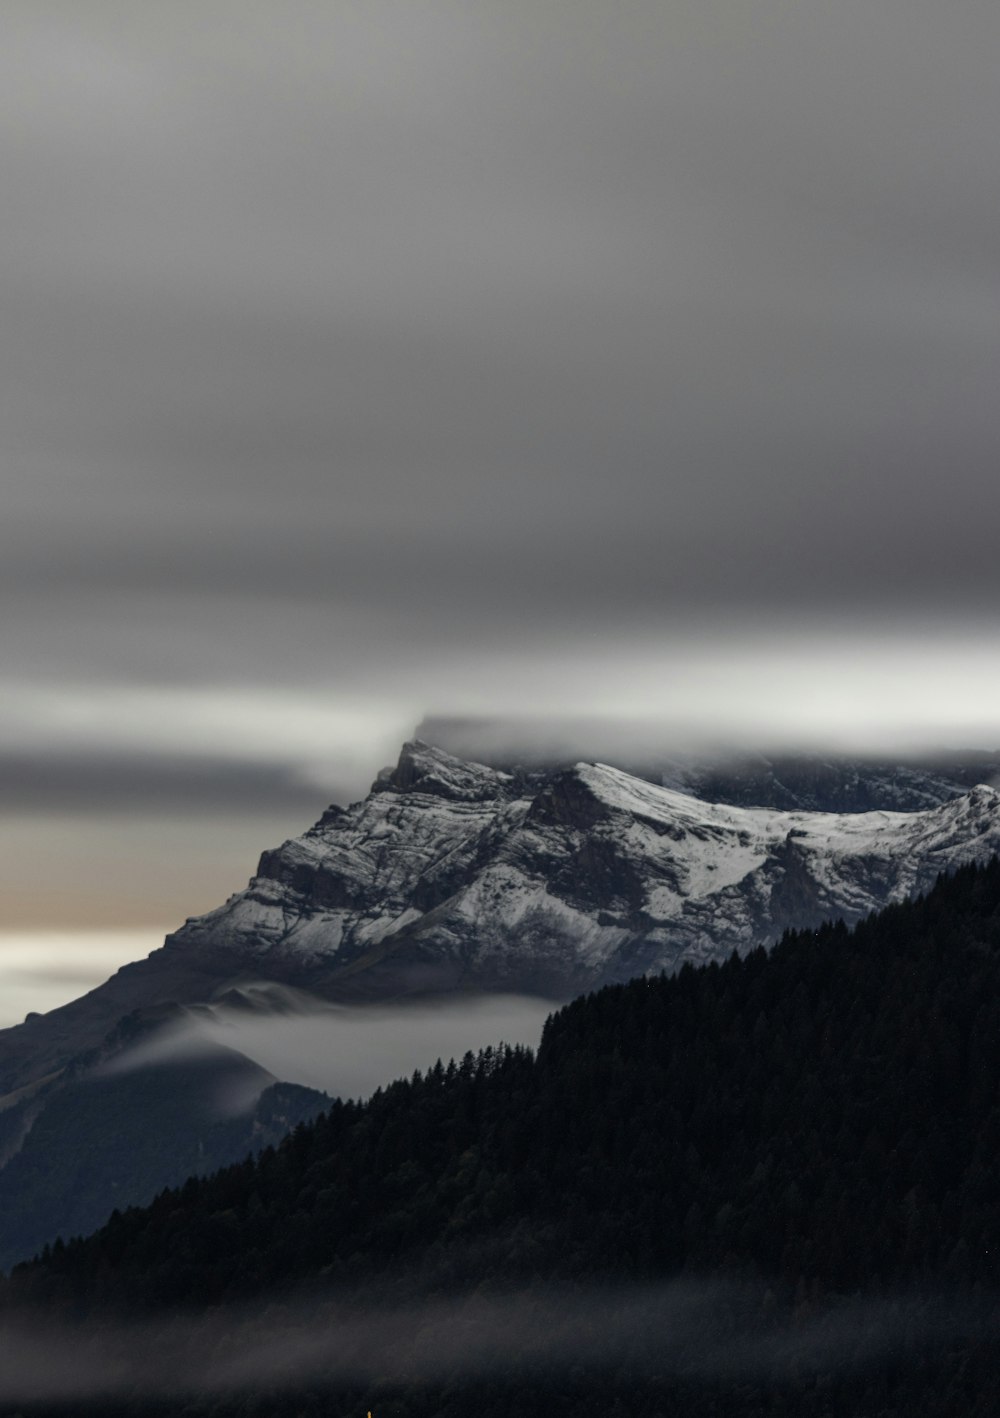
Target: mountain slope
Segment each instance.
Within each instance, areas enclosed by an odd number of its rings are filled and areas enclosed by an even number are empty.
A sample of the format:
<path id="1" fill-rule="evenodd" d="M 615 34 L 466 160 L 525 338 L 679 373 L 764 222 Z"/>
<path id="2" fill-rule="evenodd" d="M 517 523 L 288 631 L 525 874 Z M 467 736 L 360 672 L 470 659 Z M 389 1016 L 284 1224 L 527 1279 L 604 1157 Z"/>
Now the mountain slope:
<path id="1" fill-rule="evenodd" d="M 142 1045 L 169 1038 L 170 1019 L 130 1016 L 99 1049 L 74 1059 L 62 1072 L 9 1102 L 0 1113 L 0 1269 L 26 1258 L 57 1237 L 84 1234 L 104 1222 L 113 1208 L 148 1203 L 158 1192 L 192 1174 L 209 1172 L 281 1140 L 297 1123 L 315 1116 L 329 1101 L 324 1093 L 280 1081 L 235 1050 L 205 1043 L 196 1050 L 155 1050 L 144 1060 Z"/>

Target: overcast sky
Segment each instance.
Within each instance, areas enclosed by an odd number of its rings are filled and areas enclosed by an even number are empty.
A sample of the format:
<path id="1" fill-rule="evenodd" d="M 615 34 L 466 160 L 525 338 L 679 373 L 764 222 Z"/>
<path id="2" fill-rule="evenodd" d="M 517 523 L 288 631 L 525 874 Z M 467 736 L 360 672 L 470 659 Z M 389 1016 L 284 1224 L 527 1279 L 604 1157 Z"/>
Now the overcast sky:
<path id="1" fill-rule="evenodd" d="M 2 660 L 0 755 L 8 929 L 166 927 L 243 884 L 260 849 L 310 821 L 328 798 L 358 795 L 425 711 L 627 715 L 777 737 L 1000 744 L 1000 635 L 996 632 L 1000 333 L 1000 10 L 994 0 L 530 0 L 356 0 L 7 0 L 0 51 L 0 417 Z"/>

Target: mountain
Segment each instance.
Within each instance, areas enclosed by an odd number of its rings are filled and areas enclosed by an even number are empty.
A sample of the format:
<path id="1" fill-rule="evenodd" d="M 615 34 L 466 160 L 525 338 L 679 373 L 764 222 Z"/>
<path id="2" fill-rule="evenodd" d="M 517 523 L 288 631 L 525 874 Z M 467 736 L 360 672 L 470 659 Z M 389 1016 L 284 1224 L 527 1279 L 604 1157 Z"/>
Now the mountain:
<path id="1" fill-rule="evenodd" d="M 159 1029 L 171 1016 L 224 998 L 249 998 L 246 987 L 266 982 L 346 1005 L 489 991 L 531 993 L 558 1001 L 607 984 L 773 945 L 788 928 L 816 928 L 826 919 L 857 921 L 882 905 L 927 890 L 939 875 L 1000 852 L 1000 792 L 983 784 L 922 812 L 821 813 L 712 803 L 599 763 L 510 771 L 463 759 L 417 741 L 405 745 L 395 767 L 380 774 L 367 798 L 347 808 L 332 807 L 303 835 L 265 853 L 248 888 L 205 916 L 189 920 L 146 960 L 129 965 L 85 997 L 0 1035 L 0 1263 L 59 1232 L 93 1225 L 116 1204 L 140 1201 L 204 1159 L 213 1166 L 253 1144 L 253 1117 L 248 1132 L 204 1118 L 202 1084 L 189 1060 L 168 1087 L 165 1073 L 140 1069 L 125 1082 L 95 1084 L 95 1072 L 137 1032 Z M 89 1135 L 104 1135 L 100 1117 L 114 1118 L 119 1144 L 100 1155 Z M 263 989 L 254 1007 L 267 1009 L 282 989 Z M 315 1097 L 297 1102 L 298 1117 L 317 1106 Z M 39 1187 L 37 1178 L 47 1173 L 64 1181 Z"/>
<path id="2" fill-rule="evenodd" d="M 105 1326 L 144 1313 L 147 1326 L 138 1362 L 119 1350 L 109 1380 L 117 1414 L 290 1415 L 372 1411 L 398 1418 L 620 1413 L 735 1418 L 990 1415 L 1000 1403 L 995 1341 L 1000 1301 L 1000 863 L 962 868 L 921 900 L 899 904 L 849 930 L 841 924 L 786 937 L 776 948 L 673 975 L 603 988 L 551 1017 L 538 1052 L 496 1049 L 391 1086 L 364 1105 L 339 1103 L 272 1153 L 188 1185 L 15 1273 L 0 1294 L 8 1324 L 27 1307 L 33 1342 L 66 1316 L 87 1321 L 82 1358 L 59 1352 L 64 1368 L 92 1384 Z"/>
<path id="3" fill-rule="evenodd" d="M 881 905 L 928 888 L 941 872 L 1000 850 L 1000 792 L 984 785 L 924 813 L 821 814 L 709 804 L 602 764 L 586 764 L 527 779 L 456 758 L 421 743 L 406 744 L 395 770 L 379 778 L 369 798 L 346 811 L 332 810 L 307 834 L 265 854 L 248 890 L 170 937 L 167 948 L 199 953 L 224 949 L 271 969 L 308 971 L 345 998 L 429 988 L 521 988 L 563 997 L 596 985 L 772 943 L 788 928 L 815 925 L 831 917 L 854 921 Z"/>
<path id="4" fill-rule="evenodd" d="M 929 888 L 939 874 L 1000 851 L 1000 792 L 984 784 L 925 811 L 830 814 L 713 804 L 600 764 L 582 763 L 557 771 L 507 771 L 463 760 L 418 741 L 405 745 L 395 768 L 381 773 L 367 798 L 347 808 L 331 807 L 307 833 L 263 854 L 249 887 L 206 916 L 190 919 L 145 961 L 133 963 L 79 1001 L 0 1034 L 0 1088 L 6 1093 L 63 1067 L 69 1057 L 98 1044 L 119 1018 L 137 1009 L 204 1001 L 247 979 L 281 981 L 338 1002 L 353 1003 L 451 991 L 516 990 L 562 999 L 594 986 L 771 944 L 788 928 L 812 927 L 831 917 L 855 922 L 875 908 Z"/>

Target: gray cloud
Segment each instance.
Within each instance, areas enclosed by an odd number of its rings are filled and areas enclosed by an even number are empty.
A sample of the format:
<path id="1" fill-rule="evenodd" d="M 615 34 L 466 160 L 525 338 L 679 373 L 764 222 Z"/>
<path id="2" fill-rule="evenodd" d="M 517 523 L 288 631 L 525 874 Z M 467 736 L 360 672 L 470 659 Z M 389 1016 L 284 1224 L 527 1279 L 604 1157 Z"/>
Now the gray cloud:
<path id="1" fill-rule="evenodd" d="M 444 1061 L 500 1043 L 536 1048 L 552 1005 L 535 997 L 508 995 L 445 997 L 430 1004 L 356 1008 L 330 1006 L 308 994 L 266 982 L 245 984 L 217 1004 L 193 1009 L 186 1019 L 117 1057 L 107 1069 L 117 1073 L 176 1058 L 197 1057 L 220 1046 L 237 1051 L 279 1078 L 348 1098 L 363 1098 L 396 1079 Z"/>
<path id="2" fill-rule="evenodd" d="M 415 601 L 462 641 L 517 625 L 529 605 L 547 635 L 596 622 L 601 630 L 742 603 L 833 606 L 930 604 L 981 610 L 998 588 L 989 537 L 996 513 L 997 260 L 989 195 L 998 187 L 992 54 L 1000 23 L 991 9 L 967 2 L 947 15 L 914 0 L 880 7 L 760 4 L 556 6 L 297 6 L 230 27 L 230 5 L 177 6 L 167 21 L 94 0 L 82 9 L 48 2 L 15 8 L 4 141 L 8 205 L 2 356 L 10 510 L 4 521 L 4 578 L 75 613 L 67 592 L 245 594 L 363 610 L 390 644 L 420 631 Z M 151 633 L 184 641 L 186 626 L 172 615 Z"/>
<path id="3" fill-rule="evenodd" d="M 996 642 L 1000 318 L 994 193 L 1000 188 L 994 73 L 1000 14 L 987 0 L 821 4 L 821 0 L 626 0 L 623 4 L 292 1 L 281 8 L 208 0 L 152 9 L 113 0 L 13 0 L 0 62 L 0 157 L 6 214 L 0 244 L 0 583 L 5 691 L 25 687 L 72 706 L 82 685 L 125 695 L 131 686 L 255 689 L 356 701 L 379 727 L 323 780 L 353 796 L 380 766 L 390 718 L 400 739 L 424 712 L 658 715 L 677 724 L 854 738 L 898 726 L 936 740 L 997 743 Z M 45 801 L 87 802 L 85 753 L 106 770 L 107 802 L 128 805 L 144 783 L 157 813 L 184 800 L 242 812 L 238 771 L 179 762 L 251 756 L 172 726 L 168 705 L 130 726 L 121 768 L 65 725 L 29 731 L 3 700 L 0 747 L 53 760 Z M 245 788 L 298 812 L 286 765 L 316 760 L 293 715 L 273 714 Z M 20 809 L 34 792 L 8 762 L 6 784 Z"/>
<path id="4" fill-rule="evenodd" d="M 175 815 L 220 814 L 250 811 L 266 819 L 276 814 L 300 814 L 304 828 L 322 809 L 326 795 L 334 802 L 349 799 L 354 784 L 338 783 L 331 773 L 326 785 L 307 779 L 298 763 L 280 764 L 235 758 L 191 757 L 115 754 L 97 752 L 26 754 L 0 753 L 0 799 L 5 813 L 76 812 L 87 814 L 142 811 Z"/>

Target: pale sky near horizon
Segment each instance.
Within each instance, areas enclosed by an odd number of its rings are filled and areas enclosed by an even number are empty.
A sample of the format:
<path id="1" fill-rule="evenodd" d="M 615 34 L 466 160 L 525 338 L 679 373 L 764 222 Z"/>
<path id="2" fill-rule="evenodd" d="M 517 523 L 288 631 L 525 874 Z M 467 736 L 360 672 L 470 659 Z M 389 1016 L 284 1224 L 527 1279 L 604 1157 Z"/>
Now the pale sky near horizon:
<path id="1" fill-rule="evenodd" d="M 51 1001 L 63 957 L 67 990 L 107 969 L 99 938 L 130 950 L 243 887 L 261 850 L 310 823 L 328 800 L 357 797 L 426 712 L 658 720 L 671 747 L 695 730 L 745 742 L 1000 746 L 1000 563 L 995 546 L 1000 504 L 1000 244 L 997 235 L 1000 10 L 992 0 L 621 0 L 352 0 L 169 0 L 9 0 L 0 48 L 0 160 L 6 213 L 0 238 L 0 820 L 0 995 Z"/>

